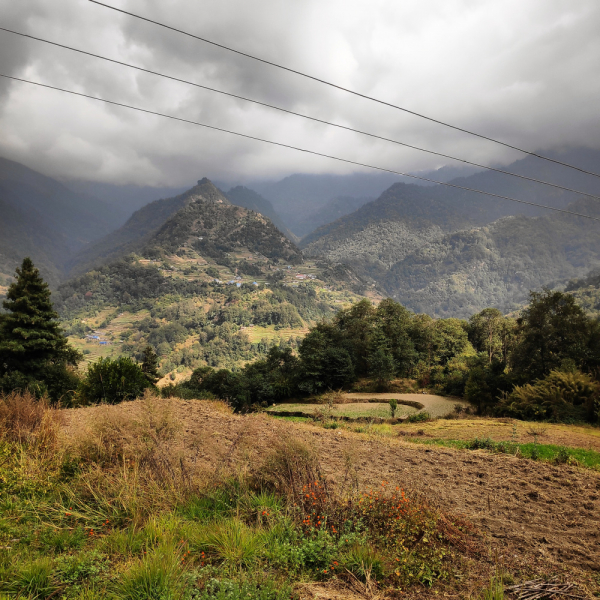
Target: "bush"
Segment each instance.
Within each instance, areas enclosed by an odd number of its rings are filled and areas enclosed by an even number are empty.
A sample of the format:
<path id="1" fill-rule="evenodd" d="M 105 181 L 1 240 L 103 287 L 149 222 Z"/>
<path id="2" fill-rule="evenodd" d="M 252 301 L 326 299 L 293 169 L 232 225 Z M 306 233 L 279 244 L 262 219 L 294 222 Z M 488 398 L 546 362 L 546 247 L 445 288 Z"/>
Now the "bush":
<path id="1" fill-rule="evenodd" d="M 407 417 L 406 422 L 411 423 L 415 423 L 427 421 L 431 420 L 431 415 L 426 411 L 422 412 L 413 413 Z"/>
<path id="2" fill-rule="evenodd" d="M 128 400 L 132 400 L 142 395 L 145 390 L 153 387 L 146 377 L 140 366 L 131 359 L 123 356 L 113 360 L 108 358 L 99 360 L 89 366 L 86 377 L 79 387 L 79 392 L 83 400 L 88 403 L 101 403 L 116 404 Z"/>
<path id="3" fill-rule="evenodd" d="M 573 421 L 589 420 L 593 422 L 598 420 L 598 400 L 600 396 L 600 385 L 589 376 L 578 371 L 570 372 L 552 371 L 548 376 L 533 383 L 515 387 L 511 394 L 502 399 L 498 407 L 498 413 L 515 418 L 530 420 Z"/>

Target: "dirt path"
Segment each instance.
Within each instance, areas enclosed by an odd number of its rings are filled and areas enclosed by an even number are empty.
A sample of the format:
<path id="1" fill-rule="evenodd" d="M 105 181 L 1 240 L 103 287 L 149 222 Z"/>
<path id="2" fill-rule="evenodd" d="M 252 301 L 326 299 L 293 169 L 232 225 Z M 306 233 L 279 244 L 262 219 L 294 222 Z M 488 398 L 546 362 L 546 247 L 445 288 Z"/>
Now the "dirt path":
<path id="1" fill-rule="evenodd" d="M 556 466 L 508 456 L 410 444 L 398 438 L 369 437 L 344 430 L 327 430 L 304 424 L 283 422 L 265 415 L 233 416 L 212 410 L 205 402 L 172 400 L 170 405 L 183 424 L 182 442 L 197 459 L 198 465 L 215 466 L 242 460 L 249 464 L 256 464 L 281 436 L 292 435 L 303 439 L 320 454 L 325 474 L 333 479 L 340 477 L 349 461 L 354 466 L 361 487 L 378 486 L 384 481 L 422 492 L 449 512 L 462 514 L 491 535 L 499 552 L 498 559 L 535 554 L 538 559 L 559 566 L 565 564 L 592 570 L 600 570 L 600 473 L 568 466 Z M 69 434 L 103 407 L 66 411 L 70 417 Z M 116 407 L 124 412 L 135 413 L 137 402 Z"/>

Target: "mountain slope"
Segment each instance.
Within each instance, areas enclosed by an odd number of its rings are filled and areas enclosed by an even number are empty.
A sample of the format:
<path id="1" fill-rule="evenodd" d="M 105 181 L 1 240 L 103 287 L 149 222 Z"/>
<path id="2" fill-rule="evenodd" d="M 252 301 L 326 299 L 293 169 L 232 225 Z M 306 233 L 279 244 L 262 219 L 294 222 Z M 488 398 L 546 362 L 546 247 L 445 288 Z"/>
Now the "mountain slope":
<path id="1" fill-rule="evenodd" d="M 274 208 L 271 202 L 263 197 L 255 191 L 243 186 L 238 186 L 231 189 L 226 193 L 226 197 L 234 204 L 260 213 L 271 220 L 272 223 L 287 237 L 297 244 L 300 239 L 288 229 Z"/>
<path id="2" fill-rule="evenodd" d="M 381 267 L 388 267 L 416 247 L 439 237 L 445 232 L 459 229 L 476 223 L 458 202 L 445 202 L 437 198 L 437 188 L 396 183 L 384 192 L 377 200 L 364 205 L 356 211 L 329 224 L 321 227 L 302 240 L 301 245 L 309 256 L 324 256 L 331 260 L 344 262 L 381 263 Z"/>
<path id="3" fill-rule="evenodd" d="M 204 178 L 197 185 L 180 195 L 172 198 L 157 200 L 146 205 L 134 213 L 124 225 L 94 244 L 89 245 L 77 254 L 69 264 L 71 274 L 77 274 L 82 273 L 96 266 L 109 262 L 129 253 L 140 250 L 160 227 L 176 212 L 193 201 L 200 199 L 228 204 L 229 202 L 212 184 L 208 179 Z"/>
<path id="4" fill-rule="evenodd" d="M 377 283 L 389 293 L 412 309 L 442 316 L 466 316 L 491 304 L 509 311 L 526 299 L 527 291 L 550 282 L 579 275 L 595 266 L 600 256 L 596 223 L 541 209 L 451 188 L 413 186 L 397 183 L 376 200 L 363 206 L 355 212 L 316 230 L 300 242 L 307 256 L 319 256 L 353 265 L 358 274 Z M 495 173 L 486 172 L 453 181 L 458 185 L 479 189 L 560 208 L 575 206 L 574 211 L 595 215 L 600 201 L 578 198 L 577 194 L 549 188 L 530 182 L 524 182 Z M 599 179 L 528 157 L 511 165 L 510 170 L 600 195 Z M 556 157 L 600 173 L 600 151 L 574 150 Z"/>
<path id="5" fill-rule="evenodd" d="M 54 286 L 60 280 L 62 273 L 61 266 L 70 254 L 66 237 L 48 228 L 45 223 L 42 215 L 31 209 L 27 211 L 19 210 L 12 202 L 6 201 L 10 196 L 0 181 L 0 274 L 7 276 L 12 276 L 16 267 L 20 265 L 24 257 L 29 256 L 40 270 L 44 279 Z"/>
<path id="6" fill-rule="evenodd" d="M 190 374 L 192 369 L 202 365 L 235 367 L 266 354 L 273 345 L 281 344 L 295 348 L 308 326 L 332 314 L 341 305 L 359 298 L 351 289 L 365 286 L 349 269 L 341 266 L 333 267 L 325 261 L 304 261 L 300 250 L 277 229 L 269 219 L 256 211 L 232 204 L 207 180 L 202 180 L 199 185 L 180 197 L 145 207 L 133 217 L 128 226 L 112 238 L 119 242 L 118 252 L 135 251 L 72 279 L 59 287 L 55 300 L 72 343 L 84 352 L 88 360 L 124 354 L 140 357 L 146 345 L 151 344 L 161 358 L 161 367 L 171 380 Z"/>
<path id="7" fill-rule="evenodd" d="M 0 273 L 11 275 L 25 256 L 30 256 L 39 267 L 44 278 L 54 286 L 63 276 L 65 265 L 73 253 L 84 245 L 109 233 L 115 224 L 111 212 L 106 204 L 94 198 L 73 192 L 62 184 L 21 164 L 4 158 L 0 158 Z"/>
<path id="8" fill-rule="evenodd" d="M 159 252 L 175 253 L 192 248 L 202 256 L 217 259 L 225 259 L 228 253 L 245 250 L 263 255 L 269 259 L 295 263 L 302 262 L 302 255 L 298 248 L 277 229 L 269 219 L 257 212 L 232 204 L 206 179 L 196 187 L 202 190 L 188 197 L 186 205 L 169 218 L 152 236 L 141 251 L 155 255 Z"/>
<path id="9" fill-rule="evenodd" d="M 456 316 L 465 317 L 487 306 L 495 306 L 506 312 L 513 310 L 527 301 L 528 291 L 555 281 L 582 275 L 591 269 L 600 265 L 600 239 L 598 222 L 557 214 L 543 217 L 508 217 L 484 227 L 448 234 L 416 249 L 390 268 L 382 282 L 388 292 L 414 310 L 441 316 Z M 575 210 L 600 217 L 600 205 L 592 201 L 581 201 L 570 206 Z"/>
<path id="10" fill-rule="evenodd" d="M 89 242 L 105 235 L 116 226 L 105 203 L 90 196 L 76 193 L 57 181 L 16 162 L 0 157 L 0 181 L 3 187 L 3 193 L 10 194 L 9 202 L 19 209 L 25 211 L 33 210 L 43 217 L 47 228 L 64 236 L 70 249 L 76 250 Z"/>

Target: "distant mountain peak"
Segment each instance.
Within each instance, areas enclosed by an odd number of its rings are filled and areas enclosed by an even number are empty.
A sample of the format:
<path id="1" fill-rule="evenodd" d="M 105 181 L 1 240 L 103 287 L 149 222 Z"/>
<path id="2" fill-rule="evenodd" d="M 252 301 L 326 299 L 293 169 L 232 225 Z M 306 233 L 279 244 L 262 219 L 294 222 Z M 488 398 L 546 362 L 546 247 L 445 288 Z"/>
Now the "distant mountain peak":
<path id="1" fill-rule="evenodd" d="M 189 199 L 192 201 L 199 201 L 220 204 L 230 204 L 230 201 L 226 197 L 208 178 L 205 177 L 200 180 L 198 180 L 197 185 L 190 190 L 190 195 Z"/>

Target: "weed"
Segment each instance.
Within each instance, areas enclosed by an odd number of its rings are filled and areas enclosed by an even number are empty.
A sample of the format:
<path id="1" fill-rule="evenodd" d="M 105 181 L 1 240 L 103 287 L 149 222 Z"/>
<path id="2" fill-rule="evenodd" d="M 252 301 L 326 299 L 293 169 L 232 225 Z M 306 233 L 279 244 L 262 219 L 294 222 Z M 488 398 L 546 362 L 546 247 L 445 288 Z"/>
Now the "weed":
<path id="1" fill-rule="evenodd" d="M 121 577 L 114 587 L 115 596 L 122 600 L 178 600 L 183 597 L 185 583 L 183 576 L 181 553 L 179 547 L 173 544 L 167 544 L 161 546 L 132 565 Z"/>
<path id="2" fill-rule="evenodd" d="M 238 519 L 231 519 L 214 525 L 206 535 L 204 540 L 199 540 L 199 548 L 204 547 L 208 555 L 213 559 L 231 566 L 242 566 L 249 567 L 254 562 L 264 546 L 265 540 L 263 532 L 249 527 Z"/>
<path id="3" fill-rule="evenodd" d="M 56 553 L 63 553 L 72 550 L 80 549 L 86 544 L 86 533 L 82 527 L 59 529 L 52 527 L 43 529 L 38 538 L 40 547 L 45 550 L 49 550 Z"/>
<path id="4" fill-rule="evenodd" d="M 346 552 L 342 559 L 342 566 L 364 583 L 371 579 L 378 581 L 384 579 L 384 560 L 380 553 L 375 549 L 367 544 L 354 543 Z"/>
<path id="5" fill-rule="evenodd" d="M 466 448 L 473 450 L 483 449 L 490 450 L 495 450 L 495 443 L 489 438 L 480 438 L 482 439 L 476 437 L 475 439 L 467 443 Z"/>
<path id="6" fill-rule="evenodd" d="M 564 447 L 559 448 L 559 449 L 555 458 L 555 462 L 558 464 L 564 464 L 568 463 L 570 457 L 570 453 L 568 449 Z"/>
<path id="7" fill-rule="evenodd" d="M 53 566 L 52 561 L 48 558 L 42 558 L 24 565 L 16 574 L 8 586 L 6 591 L 25 597 L 31 600 L 42 600 L 53 594 L 59 589 L 57 581 L 53 574 Z"/>
<path id="8" fill-rule="evenodd" d="M 485 589 L 483 591 L 480 597 L 480 600 L 504 600 L 505 596 L 504 591 L 503 581 L 501 577 L 495 576 L 491 578 L 489 586 Z"/>
<path id="9" fill-rule="evenodd" d="M 212 579 L 207 584 L 202 593 L 198 596 L 198 600 L 237 600 L 242 598 L 245 600 L 288 600 L 294 596 L 290 585 L 286 583 L 280 584 L 273 581 L 265 581 L 261 582 L 253 581 L 244 581 L 224 579 L 220 580 Z"/>
<path id="10" fill-rule="evenodd" d="M 51 451 L 57 448 L 59 428 L 63 421 L 61 413 L 56 409 L 51 407 L 47 398 L 37 399 L 29 392 L 14 392 L 7 395 L 0 395 L 0 438 L 8 441 L 26 445 L 42 451 Z"/>

